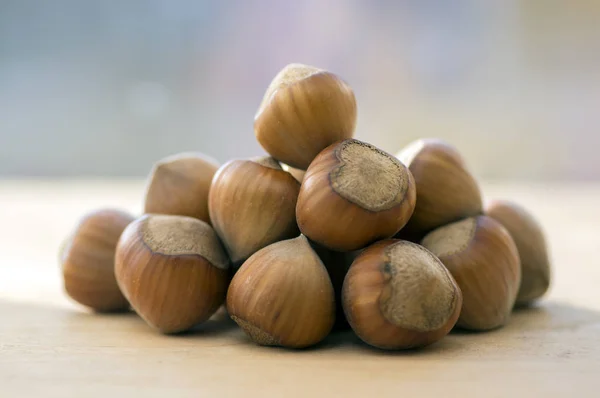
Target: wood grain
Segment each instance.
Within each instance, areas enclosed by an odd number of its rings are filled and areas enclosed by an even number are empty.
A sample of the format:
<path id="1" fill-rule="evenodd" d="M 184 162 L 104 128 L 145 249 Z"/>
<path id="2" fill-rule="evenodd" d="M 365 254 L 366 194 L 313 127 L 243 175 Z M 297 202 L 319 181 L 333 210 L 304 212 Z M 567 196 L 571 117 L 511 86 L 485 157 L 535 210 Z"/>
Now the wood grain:
<path id="1" fill-rule="evenodd" d="M 512 198 L 530 209 L 546 230 L 555 272 L 550 294 L 537 307 L 516 312 L 506 328 L 483 334 L 454 333 L 426 350 L 398 353 L 388 353 L 372 349 L 361 343 L 350 333 L 333 334 L 315 349 L 299 351 L 260 347 L 251 344 L 235 324 L 220 315 L 193 332 L 182 336 L 162 336 L 151 330 L 135 314 L 113 315 L 94 315 L 69 301 L 62 292 L 57 257 L 59 243 L 85 211 L 102 206 L 116 206 L 135 211 L 141 208 L 143 185 L 142 181 L 46 182 L 0 181 L 0 396 L 91 397 L 113 395 L 147 396 L 268 397 L 340 396 L 415 397 L 437 396 L 484 397 L 528 396 L 559 397 L 597 397 L 600 384 L 600 261 L 596 258 L 600 223 L 600 185 L 572 184 L 483 184 L 483 190 L 491 197 Z"/>

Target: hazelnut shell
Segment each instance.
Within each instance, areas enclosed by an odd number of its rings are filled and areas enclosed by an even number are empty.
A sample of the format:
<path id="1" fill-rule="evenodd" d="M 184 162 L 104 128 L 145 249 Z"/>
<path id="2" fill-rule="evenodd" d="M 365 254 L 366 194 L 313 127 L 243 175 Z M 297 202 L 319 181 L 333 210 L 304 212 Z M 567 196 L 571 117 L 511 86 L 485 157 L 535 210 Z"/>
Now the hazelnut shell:
<path id="1" fill-rule="evenodd" d="M 299 232 L 295 217 L 295 210 L 300 184 L 291 174 L 283 170 L 274 159 L 268 157 L 255 160 L 233 160 L 222 166 L 214 176 L 209 196 L 209 206 L 210 216 L 215 230 L 221 239 L 236 269 L 245 260 L 260 249 L 272 243 L 298 236 Z"/>
<path id="2" fill-rule="evenodd" d="M 425 234 L 438 227 L 469 217 L 482 214 L 482 201 L 479 187 L 475 179 L 468 170 L 462 157 L 454 147 L 443 141 L 435 139 L 421 139 L 410 144 L 396 156 L 408 167 L 414 177 L 417 199 L 414 212 L 409 222 L 400 232 L 398 237 L 417 242 L 421 240 Z"/>
<path id="3" fill-rule="evenodd" d="M 175 333 L 184 331 L 208 319 L 224 301 L 229 280 L 229 261 L 216 234 L 208 224 L 195 218 L 169 215 L 145 215 L 130 224 L 123 233 L 117 247 L 115 272 L 119 286 L 137 313 L 151 326 L 164 333 Z"/>
<path id="4" fill-rule="evenodd" d="M 532 215 L 523 207 L 513 202 L 501 200 L 496 200 L 489 203 L 486 207 L 485 214 L 501 223 L 509 232 L 516 244 L 521 262 L 522 277 L 516 304 L 520 306 L 527 305 L 543 296 L 549 288 L 551 279 L 551 269 L 547 246 L 542 227 Z"/>
<path id="5" fill-rule="evenodd" d="M 325 267 L 304 236 L 275 243 L 258 251 L 245 262 L 232 279 L 227 295 L 227 308 L 231 317 L 246 333 L 255 342 L 261 345 L 301 348 L 316 344 L 325 338 L 332 328 L 335 318 L 334 291 Z"/>
<path id="6" fill-rule="evenodd" d="M 314 67 L 298 64 L 289 64 L 277 75 L 268 88 L 255 118 L 254 129 L 257 140 L 271 156 L 293 167 L 305 170 L 320 151 L 334 142 L 353 137 L 356 121 L 356 101 L 352 90 L 348 84 L 334 74 Z"/>
<path id="7" fill-rule="evenodd" d="M 114 260 L 117 243 L 121 234 L 128 224 L 133 221 L 134 217 L 122 211 L 111 209 L 102 209 L 86 215 L 80 222 L 76 229 L 60 251 L 64 289 L 70 297 L 81 304 L 100 312 L 121 311 L 129 308 L 129 303 L 119 289 L 114 272 L 115 265 Z"/>
<path id="8" fill-rule="evenodd" d="M 210 223 L 208 208 L 208 195 L 212 179 L 218 168 L 217 162 L 199 153 L 182 153 L 162 159 L 155 164 L 149 176 L 145 194 L 144 213 L 150 213 L 189 216 Z"/>
<path id="9" fill-rule="evenodd" d="M 516 299 L 521 279 L 521 270 L 519 257 L 516 245 L 506 229 L 498 222 L 488 216 L 477 216 L 453 223 L 430 232 L 422 241 L 422 245 L 436 255 L 448 269 L 462 290 L 463 298 L 463 306 L 457 325 L 463 328 L 474 330 L 488 330 L 502 326 L 507 322 Z"/>
<path id="10" fill-rule="evenodd" d="M 369 144 L 353 139 L 331 145 L 319 154 L 311 164 L 305 175 L 301 188 L 296 209 L 296 217 L 300 231 L 310 239 L 330 249 L 338 251 L 351 251 L 363 248 L 374 241 L 391 237 L 401 229 L 409 219 L 414 209 L 416 194 L 413 177 L 408 169 L 393 156 Z"/>
<path id="11" fill-rule="evenodd" d="M 345 279 L 342 294 L 343 304 L 347 319 L 353 329 L 362 340 L 373 346 L 384 349 L 404 349 L 422 347 L 436 342 L 449 333 L 459 317 L 462 303 L 461 291 L 453 278 L 437 257 L 423 247 L 408 241 L 396 240 L 384 240 L 369 246 L 355 259 Z"/>

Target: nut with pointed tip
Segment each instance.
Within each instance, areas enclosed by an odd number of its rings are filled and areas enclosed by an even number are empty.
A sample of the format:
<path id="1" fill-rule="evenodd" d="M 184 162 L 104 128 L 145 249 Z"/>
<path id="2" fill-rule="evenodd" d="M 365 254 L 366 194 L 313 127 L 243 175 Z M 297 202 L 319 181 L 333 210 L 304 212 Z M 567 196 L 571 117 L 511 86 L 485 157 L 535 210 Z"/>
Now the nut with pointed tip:
<path id="1" fill-rule="evenodd" d="M 175 333 L 187 330 L 209 318 L 224 301 L 229 279 L 229 261 L 216 234 L 208 224 L 195 218 L 169 215 L 145 215 L 130 224 L 123 233 L 117 247 L 115 273 L 120 288 L 138 314 L 151 326 L 164 333 Z"/>
<path id="2" fill-rule="evenodd" d="M 342 294 L 343 307 L 348 321 L 355 332 L 363 341 L 375 347 L 386 349 L 405 349 L 421 347 L 432 344 L 447 335 L 457 321 L 460 313 L 462 298 L 461 292 L 454 279 L 438 258 L 421 246 L 411 242 L 391 239 L 378 242 L 367 248 L 355 259 L 345 279 Z"/>
<path id="3" fill-rule="evenodd" d="M 369 144 L 354 139 L 350 139 L 329 146 L 317 156 L 307 171 L 301 187 L 296 210 L 297 222 L 302 233 L 312 240 L 330 249 L 340 251 L 350 251 L 362 248 L 374 241 L 391 237 L 395 234 L 407 223 L 414 209 L 416 193 L 413 177 L 408 169 L 393 156 Z"/>
<path id="4" fill-rule="evenodd" d="M 353 136 L 356 122 L 356 104 L 353 92 L 349 85 L 334 74 L 314 67 L 298 64 L 290 64 L 280 71 L 268 88 L 255 118 L 254 127 L 256 137 L 265 150 L 275 158 L 293 167 L 305 170 L 320 151 L 333 143 Z"/>
<path id="5" fill-rule="evenodd" d="M 457 326 L 473 330 L 488 330 L 502 326 L 507 322 L 516 299 L 521 279 L 520 261 L 515 243 L 505 228 L 498 222 L 487 216 L 476 216 L 435 229 L 423 239 L 422 245 L 436 255 L 448 269 L 462 290 L 463 304 Z"/>
<path id="6" fill-rule="evenodd" d="M 332 328 L 335 316 L 334 292 L 325 267 L 304 236 L 300 236 L 293 239 L 277 242 L 258 251 L 245 262 L 232 279 L 227 296 L 227 308 L 230 315 L 253 341 L 261 345 L 278 346 L 293 348 L 302 348 L 316 344 L 325 338 Z"/>
<path id="7" fill-rule="evenodd" d="M 551 268 L 544 234 L 540 225 L 532 215 L 520 205 L 509 201 L 495 200 L 488 204 L 485 211 L 486 215 L 501 223 L 509 232 L 516 244 L 521 262 L 522 277 L 516 304 L 520 306 L 527 305 L 538 299 L 545 294 L 549 287 L 551 278 Z"/>
<path id="8" fill-rule="evenodd" d="M 65 291 L 73 299 L 81 304 L 100 312 L 121 311 L 129 308 L 129 304 L 118 287 L 114 272 L 115 266 L 114 260 L 117 243 L 123 231 L 135 218 L 124 212 L 112 209 L 101 209 L 88 214 L 82 219 L 74 232 L 61 249 L 60 257 Z"/>
<path id="9" fill-rule="evenodd" d="M 215 175 L 209 195 L 209 209 L 214 228 L 221 239 L 236 269 L 245 260 L 258 250 L 274 242 L 295 237 L 299 235 L 295 217 L 295 210 L 300 184 L 271 157 L 265 157 L 254 160 L 233 160 L 222 166 Z"/>
<path id="10" fill-rule="evenodd" d="M 396 156 L 410 169 L 414 178 L 417 195 L 416 207 L 410 220 L 400 232 L 397 237 L 417 242 L 421 240 L 425 234 L 438 227 L 469 217 L 478 215 L 482 213 L 482 202 L 480 190 L 476 181 L 467 169 L 463 159 L 456 149 L 444 141 L 436 139 L 421 139 L 410 144 Z"/>
<path id="11" fill-rule="evenodd" d="M 189 216 L 210 223 L 208 208 L 208 195 L 212 178 L 219 167 L 216 162 L 200 153 L 181 153 L 163 159 L 156 163 L 148 178 L 148 182 L 146 190 L 144 210 L 145 213 L 163 214 Z"/>

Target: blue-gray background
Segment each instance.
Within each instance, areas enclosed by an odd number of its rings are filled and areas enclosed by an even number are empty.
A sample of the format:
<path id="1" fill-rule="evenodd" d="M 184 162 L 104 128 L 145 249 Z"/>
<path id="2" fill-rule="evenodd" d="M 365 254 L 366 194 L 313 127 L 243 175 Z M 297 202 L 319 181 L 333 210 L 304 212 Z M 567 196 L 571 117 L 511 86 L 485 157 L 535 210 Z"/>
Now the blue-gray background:
<path id="1" fill-rule="evenodd" d="M 355 88 L 359 109 L 357 136 L 394 153 L 414 138 L 437 135 L 458 145 L 477 176 L 490 179 L 592 180 L 600 178 L 600 39 L 600 0 L 398 1 L 258 1 L 126 0 L 122 1 L 40 0 L 0 0 L 0 177 L 43 176 L 144 176 L 156 159 L 179 151 L 200 150 L 222 161 L 262 153 L 253 136 L 253 116 L 271 78 L 288 62 L 303 62 L 337 72 Z"/>

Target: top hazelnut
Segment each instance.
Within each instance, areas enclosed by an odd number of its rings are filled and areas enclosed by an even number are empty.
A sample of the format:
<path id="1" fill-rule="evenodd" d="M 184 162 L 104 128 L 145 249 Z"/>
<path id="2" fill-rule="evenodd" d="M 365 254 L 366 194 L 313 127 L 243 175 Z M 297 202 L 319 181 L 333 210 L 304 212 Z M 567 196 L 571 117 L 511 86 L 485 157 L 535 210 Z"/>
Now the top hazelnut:
<path id="1" fill-rule="evenodd" d="M 355 129 L 357 111 L 354 93 L 348 84 L 334 74 L 314 67 L 298 64 L 289 64 L 277 75 L 268 88 L 255 117 L 254 130 L 258 141 L 271 156 L 293 167 L 305 170 L 318 153 L 331 144 L 352 137 Z"/>

